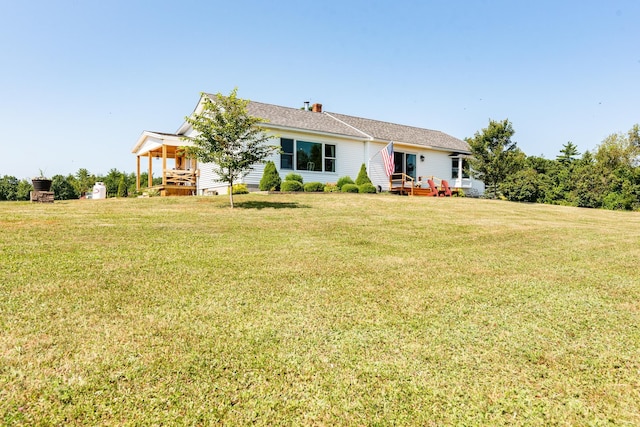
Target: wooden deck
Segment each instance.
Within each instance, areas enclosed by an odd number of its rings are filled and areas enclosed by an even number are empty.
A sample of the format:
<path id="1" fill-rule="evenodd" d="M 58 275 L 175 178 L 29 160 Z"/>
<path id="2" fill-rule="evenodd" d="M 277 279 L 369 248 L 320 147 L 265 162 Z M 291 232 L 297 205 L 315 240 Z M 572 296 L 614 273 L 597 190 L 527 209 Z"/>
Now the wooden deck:
<path id="1" fill-rule="evenodd" d="M 394 194 L 433 197 L 445 197 L 446 195 L 445 186 L 434 184 L 433 189 L 426 183 L 436 181 L 441 184 L 446 184 L 447 181 L 432 177 L 418 177 L 417 182 L 414 178 L 403 173 L 395 173 L 390 176 L 389 186 L 390 190 L 389 191 Z M 450 188 L 452 196 L 458 196 L 460 190 L 456 188 Z"/>
<path id="2" fill-rule="evenodd" d="M 415 187 L 403 186 L 397 186 L 391 188 L 390 192 L 394 194 L 404 195 L 423 196 L 429 196 L 434 197 L 438 195 L 432 192 L 430 188 Z"/>
<path id="3" fill-rule="evenodd" d="M 197 189 L 195 185 L 169 185 L 171 184 L 164 185 L 160 185 L 155 185 L 151 187 L 143 188 L 142 187 L 142 191 L 148 191 L 146 190 L 157 191 L 160 193 L 160 196 L 191 196 L 196 194 Z"/>

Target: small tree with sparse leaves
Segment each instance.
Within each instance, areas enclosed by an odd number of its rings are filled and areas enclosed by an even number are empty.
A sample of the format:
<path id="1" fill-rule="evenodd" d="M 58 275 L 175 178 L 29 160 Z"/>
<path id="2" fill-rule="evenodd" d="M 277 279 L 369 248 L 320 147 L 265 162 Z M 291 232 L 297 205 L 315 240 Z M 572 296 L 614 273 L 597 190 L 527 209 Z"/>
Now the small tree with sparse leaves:
<path id="1" fill-rule="evenodd" d="M 260 163 L 279 148 L 267 144 L 269 137 L 265 134 L 265 130 L 259 125 L 266 120 L 249 115 L 247 108 L 249 101 L 237 98 L 237 87 L 227 97 L 219 93 L 212 97 L 202 93 L 202 112 L 185 119 L 193 128 L 197 132 L 196 136 L 184 138 L 193 142 L 193 146 L 185 147 L 187 153 L 205 163 L 211 163 L 213 171 L 218 177 L 217 181 L 228 183 L 231 208 L 233 208 L 233 185 L 250 172 L 257 163 Z"/>

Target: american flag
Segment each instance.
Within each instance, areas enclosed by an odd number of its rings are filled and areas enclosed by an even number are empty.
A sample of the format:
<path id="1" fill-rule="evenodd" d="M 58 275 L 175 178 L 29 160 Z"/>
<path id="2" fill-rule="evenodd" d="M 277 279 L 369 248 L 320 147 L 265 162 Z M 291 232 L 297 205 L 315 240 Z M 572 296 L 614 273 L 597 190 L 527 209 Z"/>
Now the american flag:
<path id="1" fill-rule="evenodd" d="M 387 176 L 391 176 L 394 171 L 394 161 L 393 142 L 390 142 L 386 147 L 381 150 L 381 157 L 382 155 L 385 171 Z"/>

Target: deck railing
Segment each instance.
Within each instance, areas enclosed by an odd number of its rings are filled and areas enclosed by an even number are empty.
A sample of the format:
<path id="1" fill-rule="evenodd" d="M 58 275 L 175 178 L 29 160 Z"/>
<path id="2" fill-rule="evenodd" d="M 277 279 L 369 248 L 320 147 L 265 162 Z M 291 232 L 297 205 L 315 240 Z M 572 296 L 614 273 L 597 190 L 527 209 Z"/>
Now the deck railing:
<path id="1" fill-rule="evenodd" d="M 389 176 L 390 182 L 390 192 L 398 192 L 402 194 L 409 194 L 413 195 L 414 190 L 415 186 L 415 179 L 407 174 L 401 173 L 395 173 Z"/>
<path id="2" fill-rule="evenodd" d="M 165 170 L 165 179 L 166 185 L 189 186 L 196 186 L 196 170 L 180 170 L 174 169 L 172 170 Z"/>

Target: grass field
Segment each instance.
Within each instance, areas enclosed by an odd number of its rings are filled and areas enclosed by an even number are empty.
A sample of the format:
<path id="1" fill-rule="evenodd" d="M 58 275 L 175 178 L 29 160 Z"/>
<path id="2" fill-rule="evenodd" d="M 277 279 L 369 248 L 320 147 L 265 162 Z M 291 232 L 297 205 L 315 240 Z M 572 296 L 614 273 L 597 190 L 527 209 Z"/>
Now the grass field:
<path id="1" fill-rule="evenodd" d="M 86 200 L 39 204 L 0 202 L 0 425 L 247 425 L 640 425 L 640 214 L 459 198 L 445 199 L 400 197 L 384 195 L 296 194 L 236 196 L 237 209 L 229 210 L 227 197 Z"/>

